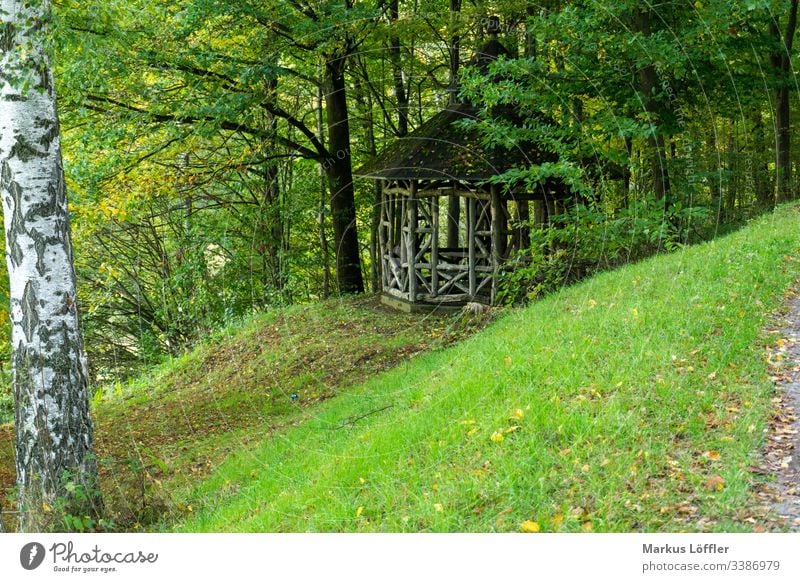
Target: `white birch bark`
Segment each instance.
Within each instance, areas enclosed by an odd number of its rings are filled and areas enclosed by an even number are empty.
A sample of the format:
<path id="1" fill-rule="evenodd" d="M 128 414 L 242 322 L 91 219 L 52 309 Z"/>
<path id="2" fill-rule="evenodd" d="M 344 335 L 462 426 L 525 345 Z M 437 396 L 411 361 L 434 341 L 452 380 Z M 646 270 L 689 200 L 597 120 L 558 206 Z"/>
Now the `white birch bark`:
<path id="1" fill-rule="evenodd" d="M 21 531 L 32 531 L 44 525 L 49 507 L 55 507 L 57 499 L 68 499 L 67 481 L 93 492 L 96 485 L 96 465 L 92 452 L 92 425 L 89 414 L 86 367 L 76 303 L 76 286 L 53 81 L 47 47 L 51 33 L 49 0 L 0 0 L 0 194 L 3 206 L 10 291 L 13 352 L 12 360 L 15 403 L 17 484 L 19 489 Z"/>

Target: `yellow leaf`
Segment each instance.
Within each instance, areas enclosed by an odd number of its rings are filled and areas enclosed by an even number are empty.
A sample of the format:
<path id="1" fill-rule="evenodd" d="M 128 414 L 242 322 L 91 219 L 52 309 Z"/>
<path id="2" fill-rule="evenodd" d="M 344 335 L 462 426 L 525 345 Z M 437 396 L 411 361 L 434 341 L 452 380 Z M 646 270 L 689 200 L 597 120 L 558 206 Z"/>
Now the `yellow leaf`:
<path id="1" fill-rule="evenodd" d="M 582 524 L 582 530 L 586 532 L 590 532 L 593 530 L 593 526 L 591 522 L 587 521 Z"/>
<path id="2" fill-rule="evenodd" d="M 443 505 L 440 503 L 435 503 L 434 505 L 434 509 L 438 512 L 443 512 Z"/>
<path id="3" fill-rule="evenodd" d="M 588 464 L 584 464 L 581 468 L 581 471 L 584 473 L 588 473 L 590 469 L 590 468 Z"/>
<path id="4" fill-rule="evenodd" d="M 474 429 L 469 430 L 466 434 L 467 437 L 471 437 L 472 436 L 478 432 L 478 429 L 476 428 L 472 428 Z"/>
<path id="5" fill-rule="evenodd" d="M 506 434 L 510 433 L 515 432 L 521 428 L 520 426 L 516 425 L 515 425 L 505 429 L 504 431 Z"/>
<path id="6" fill-rule="evenodd" d="M 590 309 L 592 309 L 597 306 L 597 301 L 593 300 L 595 299 L 591 299 L 588 301 L 588 305 Z"/>
<path id="7" fill-rule="evenodd" d="M 558 514 L 553 517 L 551 521 L 553 525 L 554 528 L 556 529 L 560 528 L 563 522 L 563 514 Z"/>
<path id="8" fill-rule="evenodd" d="M 512 363 L 512 358 L 509 356 L 505 356 L 504 361 L 505 365 L 510 366 Z"/>
<path id="9" fill-rule="evenodd" d="M 518 409 L 515 409 L 511 416 L 511 418 L 518 420 L 520 420 L 524 418 L 524 411 L 520 408 L 516 408 Z"/>
<path id="10" fill-rule="evenodd" d="M 505 439 L 504 438 L 503 434 L 497 431 L 495 431 L 490 437 L 490 441 L 497 443 L 501 442 Z"/>
<path id="11" fill-rule="evenodd" d="M 48 513 L 52 512 L 52 507 L 48 504 L 45 502 L 43 502 L 42 505 L 42 509 L 44 513 Z"/>
<path id="12" fill-rule="evenodd" d="M 356 517 L 360 517 L 362 513 L 364 508 L 363 506 L 359 506 L 357 509 L 356 513 Z"/>
<path id="13" fill-rule="evenodd" d="M 528 533 L 536 533 L 540 532 L 540 525 L 536 522 L 531 520 L 527 520 L 522 523 L 520 527 L 523 532 Z"/>
<path id="14" fill-rule="evenodd" d="M 703 453 L 704 457 L 712 461 L 716 461 L 720 460 L 721 456 L 719 452 L 715 450 L 710 450 Z"/>

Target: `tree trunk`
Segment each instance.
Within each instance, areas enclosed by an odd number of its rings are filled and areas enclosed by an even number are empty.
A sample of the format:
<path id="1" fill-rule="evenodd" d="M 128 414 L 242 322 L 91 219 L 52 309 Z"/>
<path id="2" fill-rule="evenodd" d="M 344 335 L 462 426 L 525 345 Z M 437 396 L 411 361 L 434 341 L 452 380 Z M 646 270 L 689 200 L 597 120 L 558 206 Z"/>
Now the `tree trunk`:
<path id="1" fill-rule="evenodd" d="M 777 197 L 778 203 L 792 199 L 791 174 L 790 92 L 791 80 L 791 61 L 793 41 L 797 26 L 798 0 L 792 0 L 786 29 L 782 37 L 776 20 L 771 26 L 773 35 L 780 44 L 780 52 L 774 55 L 772 61 L 779 83 L 776 93 L 776 161 Z"/>
<path id="2" fill-rule="evenodd" d="M 458 91 L 458 78 L 460 66 L 460 15 L 462 0 L 450 0 L 450 19 L 449 28 L 450 32 L 449 61 L 449 103 L 453 104 L 459 102 Z M 448 248 L 456 248 L 459 244 L 459 219 L 461 211 L 460 197 L 451 194 L 448 198 L 446 236 Z"/>
<path id="3" fill-rule="evenodd" d="M 752 112 L 753 120 L 753 124 L 752 128 L 754 152 L 752 168 L 754 188 L 757 202 L 760 207 L 766 209 L 774 204 L 774 190 L 771 183 L 770 174 L 768 164 L 762 153 L 769 150 L 765 134 L 765 129 L 760 109 L 754 108 Z"/>
<path id="4" fill-rule="evenodd" d="M 279 170 L 277 160 L 266 160 L 263 169 L 263 195 L 259 220 L 258 233 L 260 238 L 258 251 L 262 256 L 266 266 L 265 273 L 267 286 L 277 291 L 279 295 L 283 295 L 286 287 L 287 273 L 285 262 L 286 248 L 284 214 L 279 182 Z M 277 134 L 278 126 L 278 118 L 266 108 L 265 113 L 265 127 L 269 136 L 263 141 L 266 148 L 271 147 L 275 142 L 274 138 Z M 278 79 L 268 79 L 264 85 L 265 98 L 273 105 L 277 103 Z"/>
<path id="5" fill-rule="evenodd" d="M 409 129 L 409 100 L 405 88 L 402 68 L 401 49 L 401 44 L 399 36 L 393 33 L 390 38 L 390 48 L 389 52 L 393 75 L 395 97 L 397 102 L 398 122 L 397 136 L 402 137 L 407 136 Z M 389 14 L 392 25 L 397 22 L 399 15 L 399 0 L 391 0 L 389 7 Z"/>
<path id="6" fill-rule="evenodd" d="M 669 197 L 670 184 L 666 156 L 664 136 L 660 133 L 661 113 L 662 106 L 655 97 L 655 93 L 658 82 L 656 68 L 649 63 L 639 71 L 639 89 L 643 96 L 645 106 L 650 122 L 654 129 L 652 133 L 647 139 L 651 155 L 651 168 L 655 198 L 664 201 L 664 209 L 668 209 L 670 204 Z M 635 22 L 636 30 L 645 36 L 651 36 L 651 13 L 646 10 L 640 10 L 636 12 Z"/>
<path id="7" fill-rule="evenodd" d="M 56 509 L 65 501 L 64 511 L 84 515 L 96 507 L 96 462 L 93 452 L 93 429 L 90 417 L 86 365 L 76 303 L 76 287 L 52 73 L 45 47 L 52 33 L 49 0 L 23 3 L 11 0 L 0 0 L 0 66 L 5 80 L 0 91 L 0 177 L 7 241 L 7 261 L 10 284 L 12 339 L 12 372 L 15 400 L 17 482 L 20 508 L 20 531 L 31 531 L 50 527 L 48 506 Z M 74 488 L 80 489 L 80 495 L 70 495 Z M 27 48 L 25 57 L 19 47 Z"/>
<path id="8" fill-rule="evenodd" d="M 350 134 L 346 90 L 344 75 L 345 57 L 337 55 L 329 58 L 325 64 L 325 97 L 330 158 L 323 162 L 328 180 L 331 197 L 331 213 L 334 230 L 334 238 L 339 292 L 343 294 L 363 293 L 364 289 L 357 230 L 350 144 Z"/>
<path id="9" fill-rule="evenodd" d="M 321 163 L 319 169 L 320 173 L 319 178 L 319 203 L 318 212 L 320 253 L 322 260 L 322 272 L 323 276 L 322 285 L 322 295 L 323 299 L 328 299 L 330 295 L 330 266 L 328 242 L 325 217 L 327 192 L 325 171 Z M 325 141 L 324 130 L 324 115 L 323 104 L 324 98 L 321 86 L 317 86 L 316 111 L 316 132 L 319 142 L 324 146 Z"/>

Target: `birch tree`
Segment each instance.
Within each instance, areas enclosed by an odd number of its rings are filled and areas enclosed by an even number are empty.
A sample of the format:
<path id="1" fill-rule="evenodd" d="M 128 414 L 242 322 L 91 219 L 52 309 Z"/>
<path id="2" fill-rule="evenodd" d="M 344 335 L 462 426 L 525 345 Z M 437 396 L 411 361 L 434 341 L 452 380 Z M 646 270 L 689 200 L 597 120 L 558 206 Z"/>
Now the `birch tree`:
<path id="1" fill-rule="evenodd" d="M 87 373 L 76 303 L 76 285 L 70 236 L 70 225 L 64 183 L 55 95 L 48 46 L 52 33 L 49 0 L 0 0 L 0 193 L 3 205 L 10 290 L 13 352 L 12 360 L 16 431 L 16 462 L 21 531 L 32 531 L 52 526 L 47 520 L 56 509 L 84 516 L 96 487 L 96 464 L 93 453 L 93 433 L 88 404 Z"/>

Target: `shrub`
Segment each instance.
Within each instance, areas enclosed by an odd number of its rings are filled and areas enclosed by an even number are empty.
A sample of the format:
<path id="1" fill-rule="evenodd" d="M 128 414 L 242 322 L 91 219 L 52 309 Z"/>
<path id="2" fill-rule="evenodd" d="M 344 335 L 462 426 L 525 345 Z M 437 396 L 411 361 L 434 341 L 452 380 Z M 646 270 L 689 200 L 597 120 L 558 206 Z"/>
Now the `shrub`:
<path id="1" fill-rule="evenodd" d="M 685 207 L 675 203 L 667 213 L 660 204 L 653 202 L 631 206 L 611 215 L 595 205 L 577 205 L 561 215 L 553 217 L 547 227 L 531 230 L 531 245 L 514 255 L 501 274 L 499 300 L 507 304 L 534 299 L 599 271 L 644 258 L 663 251 L 670 251 L 701 238 L 709 228 L 710 211 L 704 207 Z"/>

